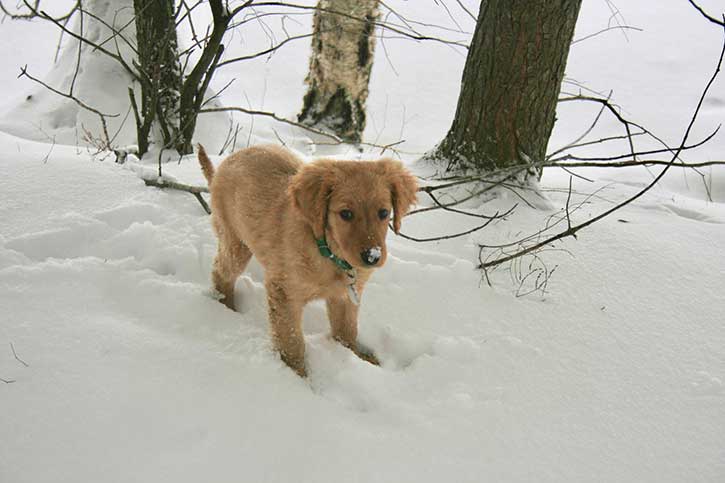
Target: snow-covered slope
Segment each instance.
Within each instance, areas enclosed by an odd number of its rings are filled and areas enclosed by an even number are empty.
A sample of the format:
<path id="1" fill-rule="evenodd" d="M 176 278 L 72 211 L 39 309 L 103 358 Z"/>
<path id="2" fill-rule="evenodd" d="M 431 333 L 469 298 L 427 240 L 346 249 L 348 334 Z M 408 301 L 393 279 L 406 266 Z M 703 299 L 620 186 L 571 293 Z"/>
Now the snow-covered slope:
<path id="1" fill-rule="evenodd" d="M 364 296 L 360 319 L 362 341 L 376 350 L 383 366 L 370 366 L 328 339 L 324 306 L 312 303 L 305 312 L 309 379 L 299 379 L 270 351 L 262 270 L 254 263 L 236 285 L 241 314 L 227 310 L 210 292 L 209 273 L 216 244 L 207 216 L 191 195 L 145 187 L 138 174 L 148 166 L 100 161 L 81 148 L 33 142 L 0 132 L 0 379 L 0 425 L 0 479 L 1 483 L 171 481 L 365 482 L 516 481 L 723 481 L 725 477 L 725 301 L 721 292 L 725 276 L 725 171 L 709 170 L 714 202 L 705 201 L 702 186 L 673 173 L 664 185 L 625 209 L 558 246 L 571 252 L 545 252 L 547 266 L 557 266 L 545 296 L 516 297 L 517 288 L 506 269 L 493 273 L 490 288 L 475 268 L 478 242 L 495 244 L 538 229 L 566 204 L 569 175 L 556 171 L 546 172 L 541 186 L 548 201 L 539 209 L 528 208 L 513 194 L 504 192 L 495 201 L 469 203 L 465 208 L 489 214 L 520 203 L 512 217 L 468 237 L 421 245 L 390 235 L 390 261 L 374 276 Z M 391 57 L 401 75 L 400 85 L 386 81 L 385 63 L 377 62 L 368 139 L 396 140 L 403 128 L 413 151 L 426 149 L 441 135 L 451 117 L 462 59 L 445 47 L 430 47 L 425 61 L 442 67 L 420 90 L 406 71 L 420 67 L 420 45 L 388 43 L 407 46 L 410 56 Z M 305 67 L 304 48 L 292 47 L 258 69 L 236 71 L 244 89 L 260 106 L 286 114 L 296 111 Z M 600 212 L 639 189 L 649 177 L 648 172 L 589 171 L 593 184 L 574 178 L 573 207 L 600 188 L 574 215 L 576 221 Z M 636 57 L 614 46 L 632 72 L 646 71 L 669 85 L 684 75 L 696 96 L 712 62 L 708 52 L 671 51 L 671 67 L 640 66 Z M 685 37 L 719 39 L 717 32 L 672 2 L 657 2 L 645 19 L 646 2 L 619 6 L 646 27 L 682 19 Z M 402 229 L 410 235 L 433 236 L 471 228 L 469 218 L 436 213 L 408 217 Z M 682 94 L 649 119 L 655 130 L 681 126 L 691 109 L 692 94 Z M 305 135 L 257 119 L 253 140 L 276 141 L 272 127 L 291 145 L 310 153 Z M 196 161 L 191 156 L 163 168 L 184 182 L 203 183 Z M 573 121 L 561 121 L 553 143 L 578 136 L 592 113 L 573 111 Z M 595 31 L 606 3 L 586 2 L 581 29 Z M 627 98 L 638 116 L 650 116 L 649 90 Z M 573 53 L 569 75 L 592 71 L 594 62 Z M 717 155 L 724 145 L 720 135 L 699 159 Z M 608 78 L 592 74 L 601 89 L 620 78 L 620 71 Z M 721 109 L 714 101 L 701 125 L 707 127 Z M 0 38 L 18 30 L 17 24 L 2 24 Z M 416 18 L 441 16 L 434 4 Z M 2 62 L 11 65 L 23 56 L 15 52 Z M 346 147 L 327 148 L 350 157 Z M 15 85 L 2 73 L 0 86 Z M 403 156 L 414 169 L 415 155 Z"/>
<path id="2" fill-rule="evenodd" d="M 146 188 L 132 170 L 78 156 L 73 149 L 57 147 L 45 163 L 45 147 L 2 136 L 3 153 L 18 145 L 21 151 L 0 163 L 3 212 L 0 251 L 0 342 L 0 377 L 15 382 L 1 385 L 0 477 L 7 482 L 100 481 L 478 481 L 482 478 L 511 481 L 718 481 L 725 473 L 723 424 L 725 415 L 722 241 L 725 237 L 725 208 L 672 195 L 651 197 L 614 218 L 595 227 L 567 246 L 576 256 L 549 254 L 547 262 L 560 265 L 544 299 L 514 297 L 505 272 L 496 277 L 494 289 L 486 287 L 474 267 L 474 239 L 424 246 L 391 238 L 391 261 L 373 278 L 362 306 L 361 337 L 383 360 L 380 369 L 363 362 L 328 338 L 323 306 L 314 304 L 306 311 L 309 381 L 300 380 L 270 352 L 261 272 L 256 266 L 237 285 L 243 313 L 227 311 L 209 292 L 208 276 L 215 243 L 206 216 L 192 196 Z M 512 230 L 531 230 L 540 223 L 542 212 L 521 209 L 517 216 L 480 236 L 490 242 Z M 411 234 L 459 229 L 465 222 L 438 215 L 410 219 L 404 228 Z M 620 184 L 605 191 L 607 197 L 628 194 L 633 188 Z M 565 187 L 566 179 L 552 175 L 544 186 Z M 504 198 L 482 208 L 488 212 L 511 203 Z M 586 211 L 600 211 L 608 203 L 596 200 Z M 564 194 L 551 194 L 553 205 L 564 203 Z M 14 359 L 9 343 L 29 367 Z"/>

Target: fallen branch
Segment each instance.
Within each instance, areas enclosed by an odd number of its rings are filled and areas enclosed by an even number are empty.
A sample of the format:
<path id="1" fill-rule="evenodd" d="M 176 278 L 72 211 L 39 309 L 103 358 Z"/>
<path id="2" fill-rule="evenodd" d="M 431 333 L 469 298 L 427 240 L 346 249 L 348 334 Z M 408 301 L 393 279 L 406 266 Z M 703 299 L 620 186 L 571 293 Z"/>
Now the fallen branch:
<path id="1" fill-rule="evenodd" d="M 211 214 L 211 210 L 209 206 L 202 196 L 201 193 L 209 193 L 209 187 L 189 185 L 173 181 L 155 178 L 157 179 L 142 179 L 147 186 L 151 186 L 163 189 L 171 189 L 188 192 L 194 195 L 201 205 L 207 214 Z"/>

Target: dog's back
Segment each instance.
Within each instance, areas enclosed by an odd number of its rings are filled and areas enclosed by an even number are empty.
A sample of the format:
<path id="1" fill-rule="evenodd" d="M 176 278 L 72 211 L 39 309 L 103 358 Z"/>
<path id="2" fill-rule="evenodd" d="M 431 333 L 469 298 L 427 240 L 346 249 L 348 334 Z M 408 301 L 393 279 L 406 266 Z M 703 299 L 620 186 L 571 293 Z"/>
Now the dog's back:
<path id="1" fill-rule="evenodd" d="M 244 242 L 255 253 L 263 253 L 265 247 L 261 246 L 276 238 L 273 234 L 281 229 L 281 220 L 288 210 L 287 188 L 290 178 L 296 174 L 303 163 L 287 149 L 272 145 L 263 145 L 244 149 L 234 153 L 224 160 L 215 171 L 201 149 L 199 157 L 202 170 L 210 181 L 209 185 L 212 199 L 212 214 L 220 221 L 215 223 L 235 229 L 234 235 Z"/>

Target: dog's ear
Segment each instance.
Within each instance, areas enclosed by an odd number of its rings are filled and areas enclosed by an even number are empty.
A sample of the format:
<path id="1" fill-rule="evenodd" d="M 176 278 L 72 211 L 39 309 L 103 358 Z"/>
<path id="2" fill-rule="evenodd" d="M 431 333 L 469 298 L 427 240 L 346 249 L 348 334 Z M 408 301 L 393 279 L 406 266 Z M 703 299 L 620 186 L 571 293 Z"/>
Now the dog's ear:
<path id="1" fill-rule="evenodd" d="M 315 238 L 321 239 L 324 235 L 329 199 L 332 191 L 333 179 L 329 163 L 321 162 L 316 162 L 302 167 L 300 171 L 291 179 L 288 191 L 294 206 L 312 227 Z"/>
<path id="2" fill-rule="evenodd" d="M 390 159 L 384 159 L 379 162 L 383 169 L 383 174 L 386 178 L 391 190 L 391 195 L 393 207 L 393 228 L 396 234 L 399 233 L 403 218 L 417 201 L 417 192 L 418 186 L 417 179 L 405 168 L 401 162 Z"/>

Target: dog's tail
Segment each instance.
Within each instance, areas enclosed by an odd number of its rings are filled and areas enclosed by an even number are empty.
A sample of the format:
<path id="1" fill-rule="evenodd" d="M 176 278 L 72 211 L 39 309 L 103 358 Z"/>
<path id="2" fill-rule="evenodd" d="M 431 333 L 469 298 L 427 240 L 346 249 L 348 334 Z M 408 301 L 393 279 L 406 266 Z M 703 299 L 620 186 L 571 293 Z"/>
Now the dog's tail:
<path id="1" fill-rule="evenodd" d="M 215 169 L 204 148 L 200 143 L 197 146 L 198 155 L 198 159 L 203 173 L 209 185 L 210 185 L 214 176 Z"/>

